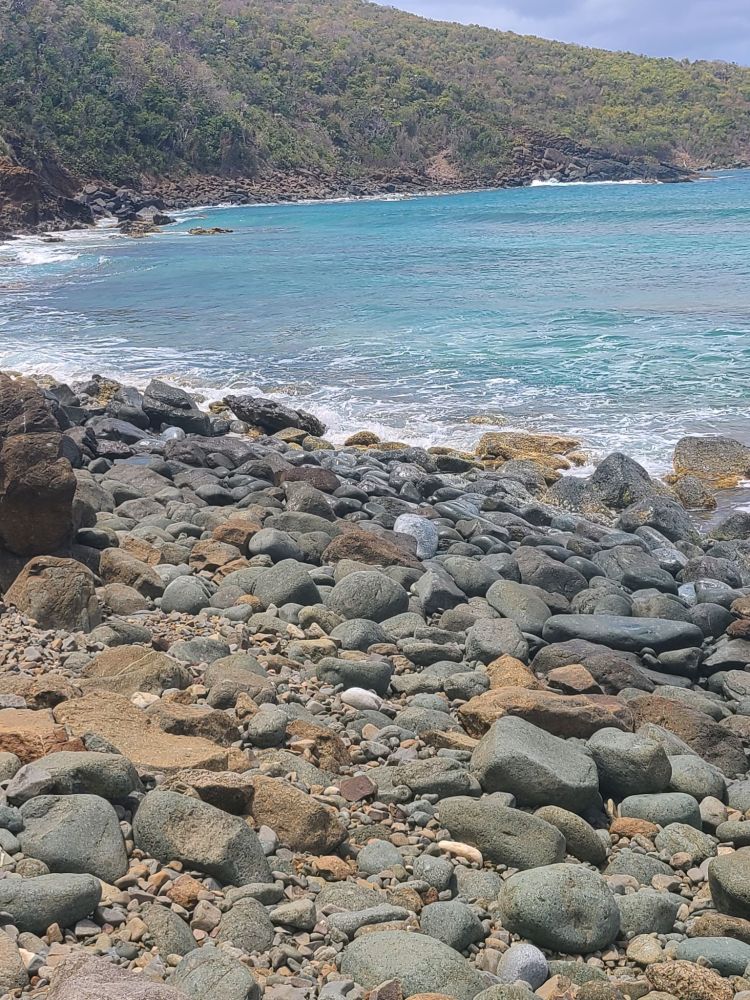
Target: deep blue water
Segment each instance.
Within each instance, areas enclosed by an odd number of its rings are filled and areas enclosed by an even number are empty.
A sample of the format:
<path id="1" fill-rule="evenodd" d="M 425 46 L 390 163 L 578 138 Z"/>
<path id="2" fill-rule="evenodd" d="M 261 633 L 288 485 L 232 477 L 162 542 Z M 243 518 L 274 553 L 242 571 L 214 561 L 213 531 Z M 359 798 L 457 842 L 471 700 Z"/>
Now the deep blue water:
<path id="1" fill-rule="evenodd" d="M 325 416 L 335 438 L 365 426 L 405 441 L 471 444 L 484 429 L 465 422 L 470 415 L 500 413 L 514 426 L 578 433 L 596 453 L 622 447 L 657 470 L 668 465 L 672 444 L 685 432 L 723 432 L 750 440 L 750 172 L 731 172 L 686 185 L 562 185 L 414 199 L 196 210 L 158 236 L 136 242 L 104 230 L 67 236 L 60 246 L 31 239 L 0 245 L 0 367 L 66 375 L 100 372 L 143 381 L 153 374 L 181 379 L 215 397 L 231 386 L 291 392 L 290 401 Z M 187 235 L 192 225 L 229 227 L 234 233 L 210 238 Z"/>

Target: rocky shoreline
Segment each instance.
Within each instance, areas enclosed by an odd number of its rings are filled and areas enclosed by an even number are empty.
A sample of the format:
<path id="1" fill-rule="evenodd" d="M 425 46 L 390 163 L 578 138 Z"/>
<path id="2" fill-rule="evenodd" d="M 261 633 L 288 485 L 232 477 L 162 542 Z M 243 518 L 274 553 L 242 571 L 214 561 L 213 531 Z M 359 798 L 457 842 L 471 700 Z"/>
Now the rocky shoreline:
<path id="1" fill-rule="evenodd" d="M 734 512 L 703 532 L 691 511 L 711 508 L 716 494 L 750 475 L 750 447 L 726 438 L 684 438 L 675 449 L 673 474 L 659 482 L 625 455 L 608 455 L 586 479 L 560 474 L 585 459 L 573 437 L 509 432 L 484 433 L 475 453 L 405 447 L 360 429 L 335 449 L 316 416 L 260 398 L 233 395 L 205 411 L 183 390 L 155 380 L 143 392 L 99 377 L 70 385 L 0 374 L 0 996 L 69 1000 L 443 1000 L 750 1000 L 750 513 Z"/>
<path id="2" fill-rule="evenodd" d="M 564 136 L 541 133 L 529 127 L 513 126 L 507 138 L 512 147 L 509 159 L 493 176 L 468 173 L 443 154 L 417 166 L 369 171 L 357 177 L 341 174 L 322 175 L 316 171 L 266 172 L 252 178 L 195 174 L 141 179 L 129 186 L 109 183 L 104 179 L 84 180 L 74 178 L 55 161 L 22 163 L 0 155 L 0 241 L 16 235 L 90 226 L 101 218 L 116 218 L 130 235 L 145 235 L 155 215 L 173 210 L 220 204 L 254 204 L 466 191 L 528 186 L 535 180 L 574 181 L 615 181 L 638 180 L 663 183 L 687 182 L 696 178 L 696 172 L 646 156 L 629 156 L 587 146 Z"/>

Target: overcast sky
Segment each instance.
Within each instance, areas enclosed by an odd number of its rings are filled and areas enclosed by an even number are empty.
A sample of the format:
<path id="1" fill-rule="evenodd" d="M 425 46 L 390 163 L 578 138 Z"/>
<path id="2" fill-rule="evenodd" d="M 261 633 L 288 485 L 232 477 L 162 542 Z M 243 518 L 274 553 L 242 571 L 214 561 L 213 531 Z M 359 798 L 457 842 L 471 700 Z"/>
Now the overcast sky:
<path id="1" fill-rule="evenodd" d="M 429 17 L 478 24 L 593 46 L 680 58 L 724 59 L 750 65 L 750 0 L 391 0 L 391 5 Z"/>

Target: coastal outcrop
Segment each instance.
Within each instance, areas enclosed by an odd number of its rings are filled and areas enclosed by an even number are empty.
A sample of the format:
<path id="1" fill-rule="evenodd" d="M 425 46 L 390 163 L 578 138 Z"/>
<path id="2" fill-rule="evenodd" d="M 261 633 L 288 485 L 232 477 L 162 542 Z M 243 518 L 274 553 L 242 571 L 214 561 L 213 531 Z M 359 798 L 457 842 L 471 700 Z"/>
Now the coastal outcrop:
<path id="1" fill-rule="evenodd" d="M 490 434 L 470 456 L 385 442 L 365 431 L 334 448 L 315 416 L 254 397 L 231 397 L 206 412 L 184 389 L 156 380 L 144 392 L 97 377 L 68 386 L 2 377 L 3 439 L 48 437 L 65 452 L 76 499 L 65 500 L 67 555 L 14 555 L 0 616 L 0 986 L 41 998 L 115 997 L 236 1000 L 428 1000 L 564 1000 L 747 1000 L 750 931 L 750 614 L 749 525 L 736 513 L 708 529 L 689 514 L 672 488 L 623 454 L 607 455 L 586 478 L 561 475 L 580 458 L 580 444 L 564 435 Z M 27 539 L 46 510 L 60 512 L 57 479 L 35 478 Z M 742 445 L 718 443 L 719 455 L 742 455 Z"/>

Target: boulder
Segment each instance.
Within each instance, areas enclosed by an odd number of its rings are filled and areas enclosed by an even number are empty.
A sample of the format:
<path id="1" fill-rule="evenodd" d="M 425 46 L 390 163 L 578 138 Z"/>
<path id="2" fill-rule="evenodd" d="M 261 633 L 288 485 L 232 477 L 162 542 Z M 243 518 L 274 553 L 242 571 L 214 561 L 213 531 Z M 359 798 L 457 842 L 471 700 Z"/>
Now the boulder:
<path id="1" fill-rule="evenodd" d="M 183 390 L 154 378 L 147 386 L 143 396 L 142 407 L 154 429 L 159 430 L 162 425 L 181 427 L 188 434 L 211 435 L 211 423 L 209 415 L 199 410 L 194 400 Z"/>
<path id="2" fill-rule="evenodd" d="M 485 859 L 495 864 L 521 869 L 529 869 L 562 861 L 565 855 L 565 839 L 557 829 L 539 818 L 501 804 L 490 796 L 480 799 L 458 796 L 444 799 L 440 802 L 439 815 L 441 825 L 447 828 L 453 839 L 477 848 Z"/>
<path id="3" fill-rule="evenodd" d="M 199 800 L 176 793 L 157 789 L 147 794 L 138 808 L 133 824 L 133 834 L 136 846 L 161 862 L 180 861 L 189 867 L 203 871 L 226 884 L 243 885 L 254 882 L 267 882 L 271 880 L 270 871 L 257 836 L 247 823 Z"/>
<path id="4" fill-rule="evenodd" d="M 603 728 L 593 735 L 588 742 L 588 748 L 598 770 L 601 788 L 605 795 L 613 796 L 618 802 L 627 796 L 642 793 L 656 793 L 664 791 L 669 787 L 672 770 L 666 751 L 661 744 L 638 733 L 625 733 L 612 728 Z"/>
<path id="5" fill-rule="evenodd" d="M 78 921 L 90 916 L 99 904 L 102 893 L 101 882 L 92 875 L 68 874 L 46 874 L 30 878 L 11 877 L 0 880 L 0 910 L 10 914 L 14 925 L 21 931 L 41 935 L 54 923 L 62 927 L 73 927 Z"/>
<path id="6" fill-rule="evenodd" d="M 582 639 L 618 650 L 636 652 L 647 647 L 658 652 L 668 650 L 700 646 L 703 640 L 703 634 L 697 626 L 687 623 L 657 619 L 628 617 L 620 615 L 595 614 L 554 615 L 545 622 L 543 633 L 544 639 L 551 643 L 563 642 L 574 639 Z"/>
<path id="7" fill-rule="evenodd" d="M 741 848 L 733 853 L 725 854 L 713 859 L 708 865 L 708 879 L 714 906 L 721 913 L 750 920 L 750 848 Z"/>
<path id="8" fill-rule="evenodd" d="M 123 800 L 133 792 L 141 790 L 141 784 L 136 770 L 130 760 L 120 754 L 63 751 L 49 754 L 31 764 L 23 766 L 13 777 L 6 789 L 7 800 L 14 805 L 20 805 L 38 795 L 67 795 L 86 794 L 100 797 L 113 801 Z"/>
<path id="9" fill-rule="evenodd" d="M 5 595 L 5 600 L 36 621 L 40 628 L 88 632 L 100 624 L 101 615 L 93 573 L 87 567 L 73 559 L 37 556 L 26 564 Z"/>
<path id="10" fill-rule="evenodd" d="M 562 864 L 554 864 L 513 876 L 505 882 L 500 897 L 500 909 L 504 927 L 541 947 L 564 953 L 583 954 L 605 949 L 617 939 L 620 929 L 619 911 L 615 899 L 606 882 L 600 875 L 581 866 Z"/>
<path id="11" fill-rule="evenodd" d="M 277 835 L 281 843 L 294 851 L 323 855 L 332 853 L 346 837 L 346 830 L 340 823 L 335 812 L 285 780 L 264 776 L 253 777 L 254 793 L 252 807 L 252 814 L 256 824 L 270 827 Z"/>
<path id="12" fill-rule="evenodd" d="M 472 754 L 471 767 L 485 792 L 507 792 L 513 794 L 520 805 L 531 806 L 559 806 L 579 813 L 598 802 L 598 775 L 593 760 L 573 742 L 561 739 L 520 718 L 507 716 L 494 723 Z"/>
<path id="13" fill-rule="evenodd" d="M 0 372 L 0 547 L 15 555 L 26 557 L 59 552 L 70 547 L 74 531 L 73 508 L 76 480 L 70 463 L 64 456 L 64 439 L 50 403 L 36 384 L 28 379 L 14 379 Z"/>
<path id="14" fill-rule="evenodd" d="M 85 953 L 76 952 L 55 966 L 47 994 L 47 1000 L 185 1000 L 186 994 L 167 985 L 155 982 L 145 976 L 120 967 L 105 959 L 97 958 Z"/>
<path id="15" fill-rule="evenodd" d="M 679 439 L 673 454 L 673 463 L 675 476 L 691 475 L 714 488 L 731 488 L 750 476 L 750 447 L 730 438 L 721 436 L 708 436 L 704 437 L 690 436 Z"/>
<path id="16" fill-rule="evenodd" d="M 341 961 L 341 972 L 366 989 L 372 989 L 387 980 L 398 980 L 405 998 L 428 993 L 438 994 L 459 1000 L 472 1000 L 485 986 L 480 974 L 454 949 L 432 937 L 401 931 L 382 931 L 374 934 L 367 934 L 356 939 L 344 949 Z"/>
<path id="17" fill-rule="evenodd" d="M 230 956 L 224 951 L 210 945 L 205 945 L 188 953 L 176 967 L 171 983 L 191 1000 L 204 1000 L 209 997 L 219 1000 L 260 1000 L 260 987 L 247 966 Z"/>
<path id="18" fill-rule="evenodd" d="M 322 437 L 326 429 L 325 425 L 313 415 L 301 410 L 292 409 L 272 400 L 262 397 L 229 395 L 223 400 L 238 419 L 252 425 L 260 427 L 269 435 L 288 428 L 298 428 L 315 437 Z"/>
<path id="19" fill-rule="evenodd" d="M 602 695 L 560 695 L 549 691 L 510 687 L 494 689 L 473 698 L 459 707 L 459 715 L 466 730 L 471 736 L 481 736 L 488 730 L 492 723 L 506 716 L 517 716 L 557 736 L 586 739 L 599 729 L 608 727 L 626 730 L 632 729 L 633 723 L 629 708 L 616 698 Z"/>
<path id="20" fill-rule="evenodd" d="M 355 619 L 365 619 L 377 622 L 381 622 L 407 611 L 409 602 L 408 595 L 404 588 L 382 573 L 374 571 L 362 571 L 348 574 L 336 584 L 326 598 L 326 603 L 330 609 L 346 620 Z"/>
<path id="21" fill-rule="evenodd" d="M 18 835 L 21 848 L 26 855 L 44 862 L 51 872 L 90 874 L 110 884 L 123 876 L 128 870 L 127 854 L 117 815 L 112 805 L 98 796 L 83 794 L 65 795 L 38 795 L 20 807 L 25 827 Z"/>
<path id="22" fill-rule="evenodd" d="M 98 654 L 86 667 L 83 672 L 84 680 L 80 683 L 84 689 L 91 688 L 101 689 L 128 696 L 138 692 L 161 694 L 164 690 L 176 688 L 183 689 L 189 686 L 193 679 L 190 670 L 171 657 L 144 646 L 130 645 L 121 645 L 106 650 Z"/>
<path id="23" fill-rule="evenodd" d="M 211 770 L 225 770 L 228 763 L 228 753 L 226 749 L 202 738 L 174 736 L 164 732 L 155 720 L 139 709 L 124 695 L 94 691 L 81 698 L 75 698 L 62 703 L 54 709 L 56 721 L 65 725 L 76 735 L 96 734 L 114 746 L 137 767 L 152 774 L 171 773 L 186 768 L 203 768 Z M 59 748 L 50 746 L 50 750 Z"/>

